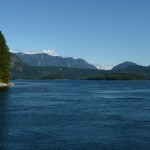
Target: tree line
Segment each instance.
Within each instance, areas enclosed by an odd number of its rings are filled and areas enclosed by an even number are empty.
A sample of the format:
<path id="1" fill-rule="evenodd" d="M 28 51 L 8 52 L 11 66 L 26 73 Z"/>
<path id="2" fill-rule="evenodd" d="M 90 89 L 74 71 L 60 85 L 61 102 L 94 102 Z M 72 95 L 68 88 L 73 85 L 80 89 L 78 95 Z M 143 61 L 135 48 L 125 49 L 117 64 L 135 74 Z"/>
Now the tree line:
<path id="1" fill-rule="evenodd" d="M 10 63 L 10 54 L 8 46 L 7 46 L 5 38 L 1 31 L 0 32 L 0 82 L 6 83 L 10 82 L 9 81 L 10 72 L 9 74 Z"/>

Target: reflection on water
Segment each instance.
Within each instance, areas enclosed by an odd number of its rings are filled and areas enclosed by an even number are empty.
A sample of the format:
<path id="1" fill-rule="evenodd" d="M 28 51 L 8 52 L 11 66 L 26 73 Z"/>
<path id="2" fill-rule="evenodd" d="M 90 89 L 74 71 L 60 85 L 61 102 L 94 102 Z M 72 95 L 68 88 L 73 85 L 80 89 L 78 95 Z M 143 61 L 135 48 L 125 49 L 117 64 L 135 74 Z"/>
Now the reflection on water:
<path id="1" fill-rule="evenodd" d="M 6 136 L 8 134 L 7 129 L 7 111 L 8 109 L 7 107 L 8 105 L 7 106 L 8 98 L 9 95 L 8 94 L 9 88 L 0 88 L 0 150 L 5 150 L 7 148 L 6 145 L 7 147 Z"/>

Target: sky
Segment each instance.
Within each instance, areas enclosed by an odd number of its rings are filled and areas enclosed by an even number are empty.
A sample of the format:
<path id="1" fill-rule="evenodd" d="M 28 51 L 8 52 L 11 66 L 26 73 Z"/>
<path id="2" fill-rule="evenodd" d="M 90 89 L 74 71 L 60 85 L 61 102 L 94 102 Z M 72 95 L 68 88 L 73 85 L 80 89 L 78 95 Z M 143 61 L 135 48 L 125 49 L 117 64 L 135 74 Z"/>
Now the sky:
<path id="1" fill-rule="evenodd" d="M 126 61 L 132 61 L 142 65 L 150 65 L 150 61 L 149 57 L 150 51 L 150 0 L 0 0 L 0 29 L 6 38 L 8 47 L 14 52 L 24 52 L 22 53 L 37 51 L 49 50 L 52 54 L 67 57 L 82 58 L 93 64 L 117 64 Z"/>

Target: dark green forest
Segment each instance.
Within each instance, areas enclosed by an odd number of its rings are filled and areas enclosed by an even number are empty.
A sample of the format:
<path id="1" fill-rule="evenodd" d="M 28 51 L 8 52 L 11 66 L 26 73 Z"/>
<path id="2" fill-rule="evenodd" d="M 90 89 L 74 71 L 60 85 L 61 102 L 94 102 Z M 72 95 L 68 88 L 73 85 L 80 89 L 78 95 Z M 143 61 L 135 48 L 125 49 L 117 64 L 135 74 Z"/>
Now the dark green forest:
<path id="1" fill-rule="evenodd" d="M 10 77 L 9 73 L 10 63 L 10 55 L 8 46 L 7 46 L 5 38 L 1 31 L 0 32 L 0 82 L 7 83 L 9 82 L 9 77 Z"/>
<path id="2" fill-rule="evenodd" d="M 148 80 L 149 78 L 148 77 L 141 74 L 132 73 L 122 72 L 107 72 L 109 73 L 104 73 L 93 77 L 89 77 L 88 80 Z"/>

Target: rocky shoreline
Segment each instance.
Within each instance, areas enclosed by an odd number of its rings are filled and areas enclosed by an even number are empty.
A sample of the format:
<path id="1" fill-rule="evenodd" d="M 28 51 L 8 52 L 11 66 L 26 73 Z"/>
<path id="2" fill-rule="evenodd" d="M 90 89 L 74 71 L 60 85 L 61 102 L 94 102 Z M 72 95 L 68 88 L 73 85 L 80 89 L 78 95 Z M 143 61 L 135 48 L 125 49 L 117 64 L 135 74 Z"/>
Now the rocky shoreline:
<path id="1" fill-rule="evenodd" d="M 6 87 L 14 85 L 13 83 L 8 83 L 8 84 L 0 82 L 0 87 Z"/>

